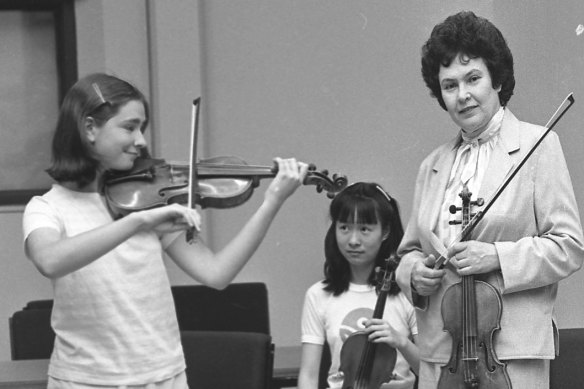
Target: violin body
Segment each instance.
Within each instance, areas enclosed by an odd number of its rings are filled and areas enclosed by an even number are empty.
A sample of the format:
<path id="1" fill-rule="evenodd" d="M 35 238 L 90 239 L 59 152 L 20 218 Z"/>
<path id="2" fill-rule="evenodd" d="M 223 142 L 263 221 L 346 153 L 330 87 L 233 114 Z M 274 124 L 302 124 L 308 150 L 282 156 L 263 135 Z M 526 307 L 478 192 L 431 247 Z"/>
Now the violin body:
<path id="1" fill-rule="evenodd" d="M 168 164 L 162 161 L 149 166 L 146 170 L 140 170 L 109 180 L 105 187 L 105 194 L 109 201 L 110 207 L 121 214 L 125 214 L 135 211 L 153 208 L 174 203 L 186 204 L 188 199 L 188 166 Z M 198 204 L 203 208 L 209 207 L 216 208 L 229 208 L 237 206 L 248 200 L 253 193 L 254 183 L 250 178 L 243 176 L 241 178 L 225 177 L 199 179 L 196 195 Z M 237 157 L 215 157 L 204 162 L 220 165 L 237 164 L 245 167 L 245 162 Z"/>
<path id="2" fill-rule="evenodd" d="M 441 311 L 444 319 L 444 329 L 449 332 L 453 340 L 451 357 L 447 365 L 442 367 L 438 389 L 468 389 L 472 388 L 487 389 L 498 389 L 511 388 L 511 384 L 506 371 L 506 365 L 498 360 L 493 348 L 493 334 L 500 329 L 499 325 L 502 308 L 502 300 L 496 289 L 487 282 L 472 279 L 476 300 L 476 307 L 485 308 L 476 310 L 476 333 L 469 333 L 465 335 L 461 325 L 464 321 L 461 308 L 465 303 L 462 281 L 449 287 L 445 293 Z M 463 340 L 465 336 L 469 338 Z"/>
<path id="3" fill-rule="evenodd" d="M 344 378 L 342 389 L 379 389 L 382 384 L 391 380 L 397 356 L 396 350 L 385 343 L 373 343 L 369 342 L 367 333 L 362 332 L 355 332 L 346 339 L 341 350 L 340 363 L 340 369 L 343 373 Z M 370 363 L 363 364 L 362 358 L 370 360 Z M 363 368 L 359 372 L 359 366 Z"/>
<path id="4" fill-rule="evenodd" d="M 368 334 L 361 330 L 350 335 L 344 342 L 341 350 L 339 370 L 343 373 L 343 389 L 379 389 L 382 384 L 391 381 L 397 357 L 397 350 L 385 343 L 374 343 L 368 340 Z M 397 263 L 393 253 L 390 258 L 386 259 L 386 264 L 382 274 L 377 301 L 372 317 L 376 319 L 382 318 Z"/>

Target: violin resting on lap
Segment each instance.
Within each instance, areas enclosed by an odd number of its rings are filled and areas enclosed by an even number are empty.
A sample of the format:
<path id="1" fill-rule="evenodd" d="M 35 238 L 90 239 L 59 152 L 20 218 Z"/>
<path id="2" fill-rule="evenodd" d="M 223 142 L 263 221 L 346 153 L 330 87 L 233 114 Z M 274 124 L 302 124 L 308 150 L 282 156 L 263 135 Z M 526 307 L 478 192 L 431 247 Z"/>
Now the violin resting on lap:
<path id="1" fill-rule="evenodd" d="M 169 163 L 162 159 L 138 158 L 130 171 L 111 173 L 105 180 L 104 192 L 110 208 L 119 215 L 174 203 L 186 204 L 189 195 L 188 164 Z M 262 178 L 274 178 L 278 171 L 277 167 L 249 165 L 238 157 L 229 156 L 206 159 L 197 163 L 196 168 L 198 180 L 196 193 L 197 203 L 203 208 L 229 208 L 239 206 L 249 199 Z M 315 185 L 318 193 L 325 191 L 330 199 L 347 185 L 347 177 L 334 174 L 331 179 L 326 170 L 317 171 L 315 166 L 311 165 L 304 181 L 303 185 Z"/>
<path id="2" fill-rule="evenodd" d="M 418 331 L 414 308 L 395 281 L 394 271 L 400 261 L 395 252 L 404 234 L 397 201 L 375 182 L 355 182 L 336 195 L 329 205 L 330 224 L 324 239 L 325 254 L 324 269 L 324 278 L 311 286 L 305 294 L 301 323 L 302 355 L 297 385 L 299 389 L 318 389 L 326 381 L 328 387 L 338 389 L 367 389 L 394 388 L 413 389 L 419 368 L 419 351 L 416 345 Z M 325 371 L 320 366 L 323 356 L 330 355 L 330 364 Z"/>
<path id="3" fill-rule="evenodd" d="M 397 357 L 396 349 L 385 343 L 374 343 L 368 340 L 368 332 L 358 331 L 350 335 L 345 341 L 341 350 L 341 360 L 340 371 L 344 374 L 343 389 L 379 389 L 383 383 L 390 383 Z M 380 283 L 379 294 L 372 318 L 380 319 L 383 317 L 386 302 L 397 263 L 394 257 L 387 259 Z"/>

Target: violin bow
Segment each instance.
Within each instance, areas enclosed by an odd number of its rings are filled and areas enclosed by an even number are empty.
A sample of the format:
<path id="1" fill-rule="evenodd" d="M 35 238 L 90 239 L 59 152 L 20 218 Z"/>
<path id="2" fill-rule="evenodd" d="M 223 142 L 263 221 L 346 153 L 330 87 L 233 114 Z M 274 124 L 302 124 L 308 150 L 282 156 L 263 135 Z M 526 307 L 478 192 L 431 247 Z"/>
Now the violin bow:
<path id="1" fill-rule="evenodd" d="M 191 132 L 191 146 L 190 153 L 189 176 L 189 182 L 188 201 L 187 206 L 193 210 L 196 206 L 196 193 L 198 186 L 198 181 L 196 165 L 197 154 L 196 154 L 198 134 L 200 103 L 200 96 L 193 101 L 191 120 L 192 127 Z M 186 231 L 186 241 L 190 244 L 192 244 L 194 237 L 194 226 Z"/>
<path id="2" fill-rule="evenodd" d="M 554 127 L 561 118 L 574 103 L 573 93 L 570 93 L 563 101 L 549 120 L 545 126 L 547 129 L 539 139 L 535 143 L 529 151 L 497 190 L 491 199 L 486 205 L 484 209 L 476 213 L 467 225 L 454 240 L 449 246 L 449 249 L 454 244 L 463 240 L 467 240 L 471 233 L 477 225 L 518 172 L 535 150 Z M 437 259 L 434 266 L 435 269 L 441 269 L 451 259 L 446 256 L 448 254 L 442 254 Z"/>

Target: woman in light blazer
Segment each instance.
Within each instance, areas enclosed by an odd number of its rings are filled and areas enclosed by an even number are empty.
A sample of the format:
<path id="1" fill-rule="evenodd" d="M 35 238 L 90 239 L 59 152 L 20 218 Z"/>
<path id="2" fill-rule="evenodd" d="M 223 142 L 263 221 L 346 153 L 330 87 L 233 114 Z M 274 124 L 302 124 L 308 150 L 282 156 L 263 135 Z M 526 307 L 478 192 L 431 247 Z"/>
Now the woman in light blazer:
<path id="1" fill-rule="evenodd" d="M 460 213 L 453 215 L 449 212 L 450 205 L 461 206 L 460 194 L 465 187 L 472 193 L 471 200 L 483 199 L 487 203 L 508 175 L 543 134 L 545 128 L 518 120 L 506 106 L 514 90 L 513 58 L 501 32 L 490 22 L 469 12 L 461 12 L 448 18 L 434 28 L 422 51 L 422 73 L 427 86 L 442 108 L 447 111 L 459 129 L 456 138 L 433 151 L 422 163 L 417 178 L 412 214 L 398 252 L 402 258 L 396 274 L 399 285 L 415 305 L 419 331 L 418 343 L 421 355 L 419 389 L 436 388 L 444 365 L 449 361 L 452 349 L 451 333 L 445 332 L 441 308 L 446 290 L 467 274 L 488 282 L 500 293 L 502 300 L 500 330 L 494 330 L 493 343 L 496 356 L 507 365 L 505 369 L 513 389 L 549 388 L 549 360 L 555 357 L 555 330 L 553 310 L 559 282 L 580 268 L 584 257 L 583 234 L 569 173 L 557 135 L 551 131 L 475 228 L 467 241 L 455 243 L 462 226 L 449 224 L 450 220 L 460 220 Z M 435 259 L 442 254 L 450 259 L 443 269 L 434 269 Z M 473 212 L 480 211 L 480 206 L 474 204 Z M 497 309 L 492 306 L 477 309 Z"/>

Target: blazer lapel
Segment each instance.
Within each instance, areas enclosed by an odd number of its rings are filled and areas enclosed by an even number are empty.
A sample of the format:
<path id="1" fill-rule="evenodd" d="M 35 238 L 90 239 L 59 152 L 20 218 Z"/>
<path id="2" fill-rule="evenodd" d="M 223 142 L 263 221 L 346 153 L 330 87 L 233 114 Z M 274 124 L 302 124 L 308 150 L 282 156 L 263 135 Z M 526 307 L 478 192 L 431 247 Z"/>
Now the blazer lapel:
<path id="1" fill-rule="evenodd" d="M 457 146 L 462 139 L 459 135 L 447 144 L 445 148 L 446 152 L 441 155 L 437 160 L 432 169 L 433 174 L 428 193 L 442 194 L 427 203 L 423 210 L 428 217 L 427 219 L 428 223 L 427 230 L 430 231 L 429 239 L 430 243 L 435 250 L 442 255 L 445 255 L 446 248 L 443 243 L 434 232 L 435 227 L 439 217 L 443 201 L 443 195 L 446 191 L 446 189 L 455 157 Z"/>
<path id="2" fill-rule="evenodd" d="M 500 132 L 500 140 L 497 144 L 490 158 L 489 164 L 479 191 L 479 196 L 487 202 L 493 197 L 496 191 L 503 183 L 505 179 L 510 173 L 515 164 L 511 154 L 519 150 L 520 146 L 519 135 L 519 121 L 511 112 L 508 108 L 506 108 Z"/>

